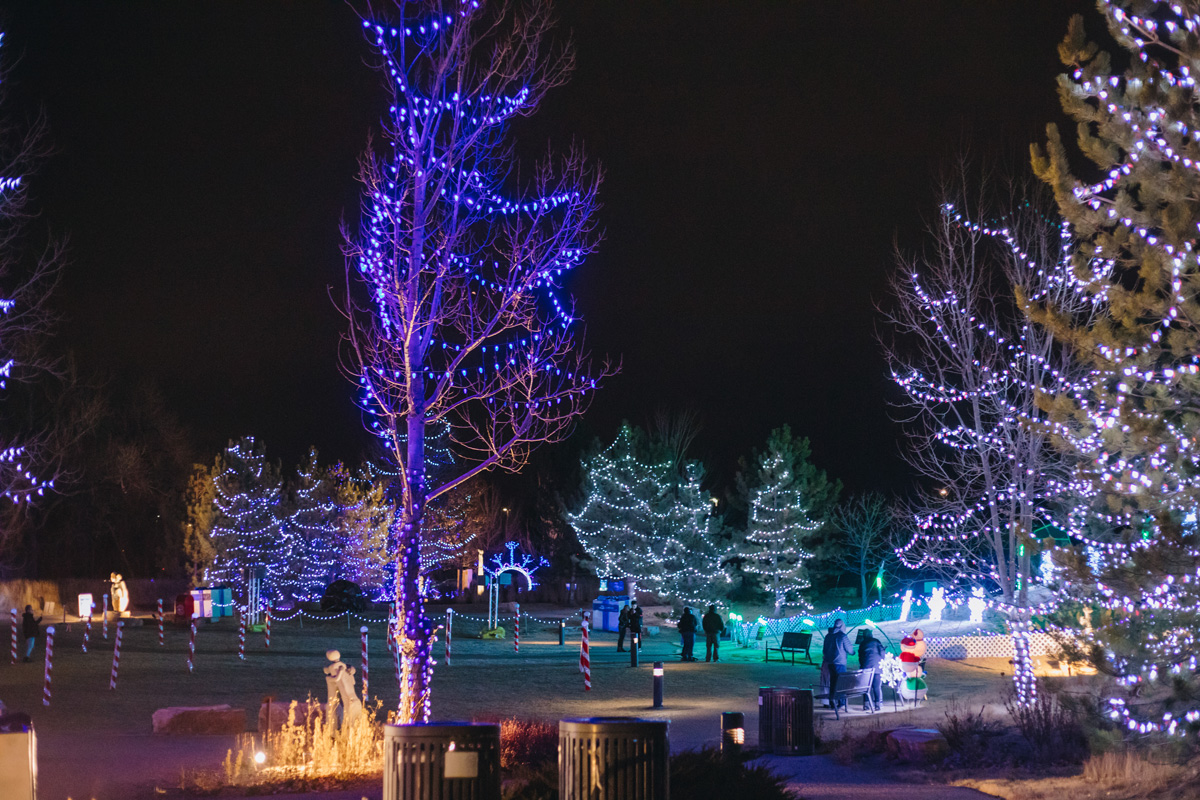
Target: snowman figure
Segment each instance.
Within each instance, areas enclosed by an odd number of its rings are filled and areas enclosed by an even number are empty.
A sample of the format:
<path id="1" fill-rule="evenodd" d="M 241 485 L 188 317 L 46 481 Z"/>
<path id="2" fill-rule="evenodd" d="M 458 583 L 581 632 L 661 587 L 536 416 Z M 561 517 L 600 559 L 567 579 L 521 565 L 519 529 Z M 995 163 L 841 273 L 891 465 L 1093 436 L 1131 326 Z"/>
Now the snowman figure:
<path id="1" fill-rule="evenodd" d="M 984 610 L 986 609 L 987 603 L 982 587 L 975 587 L 972 592 L 972 596 L 968 600 L 967 604 L 970 612 L 970 623 L 982 623 Z"/>
<path id="2" fill-rule="evenodd" d="M 910 613 L 913 600 L 913 593 L 912 589 L 906 590 L 902 599 L 902 605 L 899 618 L 899 622 L 907 622 Z"/>
<path id="3" fill-rule="evenodd" d="M 324 668 L 327 691 L 327 702 L 330 709 L 334 708 L 334 704 L 339 701 L 343 709 L 342 722 L 346 725 L 352 725 L 364 708 L 357 695 L 355 685 L 355 670 L 340 661 L 340 651 L 330 649 L 326 653 L 326 657 L 331 663 Z"/>
<path id="4" fill-rule="evenodd" d="M 113 609 L 118 617 L 128 617 L 129 613 L 128 609 L 129 605 L 129 593 L 126 583 L 121 574 L 114 572 L 110 573 L 111 599 Z"/>
<path id="5" fill-rule="evenodd" d="M 941 621 L 943 613 L 947 605 L 944 588 L 935 586 L 929 599 L 928 604 L 930 611 L 930 621 Z"/>
<path id="6" fill-rule="evenodd" d="M 901 646 L 900 663 L 906 677 L 899 685 L 898 694 L 904 700 L 916 703 L 925 699 L 927 692 L 927 687 L 924 679 L 925 673 L 921 666 L 921 660 L 925 657 L 926 647 L 923 631 L 916 628 L 910 635 L 901 639 Z"/>

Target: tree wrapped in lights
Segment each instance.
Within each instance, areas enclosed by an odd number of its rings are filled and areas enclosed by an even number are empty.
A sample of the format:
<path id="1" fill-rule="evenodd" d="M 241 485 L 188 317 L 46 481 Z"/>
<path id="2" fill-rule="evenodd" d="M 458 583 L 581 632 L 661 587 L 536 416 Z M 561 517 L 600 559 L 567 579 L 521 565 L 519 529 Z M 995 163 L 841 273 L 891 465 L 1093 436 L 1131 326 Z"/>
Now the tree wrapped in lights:
<path id="1" fill-rule="evenodd" d="M 395 505 L 389 498 L 390 477 L 379 473 L 369 465 L 354 476 L 340 463 L 330 471 L 329 479 L 333 486 L 333 503 L 337 510 L 334 536 L 337 543 L 335 576 L 353 581 L 361 586 L 377 588 L 377 600 L 394 600 L 391 584 L 393 554 L 390 538 L 395 519 Z"/>
<path id="2" fill-rule="evenodd" d="M 713 600 L 728 587 L 722 566 L 726 553 L 719 536 L 719 522 L 714 516 L 710 495 L 702 490 L 703 468 L 697 461 L 679 461 L 665 448 L 656 446 L 625 422 L 611 446 L 583 459 L 583 505 L 567 518 L 599 577 L 629 580 L 631 593 L 635 587 L 673 600 L 697 603 Z"/>
<path id="3" fill-rule="evenodd" d="M 296 560 L 292 567 L 299 599 L 320 600 L 328 584 L 337 576 L 341 552 L 337 543 L 339 509 L 333 495 L 334 489 L 324 469 L 319 466 L 316 448 L 311 448 L 289 487 L 290 511 L 284 523 L 286 534 L 295 544 L 293 555 Z"/>
<path id="4" fill-rule="evenodd" d="M 46 354 L 43 343 L 54 322 L 46 301 L 60 278 L 63 262 L 61 245 L 53 241 L 36 259 L 28 259 L 21 250 L 26 241 L 26 225 L 32 215 L 28 205 L 25 177 L 45 153 L 45 121 L 40 119 L 21 134 L 13 138 L 16 126 L 5 126 L 0 146 L 0 283 L 0 390 L 9 391 L 45 375 L 58 373 L 58 360 Z M 60 441 L 67 431 L 56 431 L 28 415 L 29 403 L 9 403 L 0 420 L 0 513 L 5 521 L 0 526 L 0 545 L 6 549 L 19 543 L 25 513 L 32 502 L 54 488 L 57 465 L 74 442 Z M 4 44 L 4 34 L 0 31 L 0 45 Z M 0 76 L 6 82 L 6 70 Z"/>
<path id="5" fill-rule="evenodd" d="M 285 496 L 279 469 L 267 460 L 264 448 L 251 437 L 229 442 L 219 461 L 224 469 L 214 478 L 216 517 L 212 526 L 211 539 L 215 554 L 209 576 L 216 583 L 233 586 L 241 596 L 246 589 L 245 569 L 261 567 L 265 569 L 264 594 L 280 599 L 294 596 L 296 550 L 284 523 Z"/>
<path id="6" fill-rule="evenodd" d="M 351 371 L 359 382 L 364 407 L 397 466 L 398 511 L 394 536 L 403 677 L 398 720 L 406 724 L 428 718 L 434 631 L 418 589 L 423 521 L 428 502 L 488 469 L 519 470 L 533 446 L 564 437 L 610 367 L 594 368 L 581 346 L 578 321 L 563 289 L 563 276 L 580 264 L 596 245 L 594 213 L 599 178 L 578 152 L 536 169 L 531 187 L 517 187 L 506 127 L 514 117 L 531 114 L 547 90 L 564 82 L 571 65 L 570 52 L 549 49 L 550 3 L 540 0 L 512 9 L 472 0 L 460 2 L 394 2 L 388 12 L 362 21 L 390 96 L 381 149 L 370 148 L 360 162 L 365 205 L 361 232 L 347 236 L 347 277 L 364 291 L 349 293 Z M 433 476 L 425 459 L 426 432 L 450 422 L 455 453 L 474 462 Z M 526 199 L 506 193 L 530 189 Z"/>
<path id="7" fill-rule="evenodd" d="M 737 554 L 743 572 L 756 577 L 774 601 L 774 615 L 778 617 L 786 604 L 804 612 L 810 607 L 802 592 L 809 587 L 807 564 L 812 555 L 803 545 L 824 523 L 811 518 L 809 511 L 811 500 L 807 495 L 808 482 L 805 478 L 807 442 L 794 437 L 788 425 L 771 431 L 764 452 L 755 454 L 750 467 L 740 470 L 737 477 L 738 492 L 747 509 L 747 526 Z"/>
<path id="8" fill-rule="evenodd" d="M 1091 372 L 1073 391 L 1060 392 L 1054 406 L 1057 431 L 1079 458 L 1078 486 L 1096 501 L 1075 519 L 1071 534 L 1090 548 L 1092 568 L 1076 563 L 1074 590 L 1105 609 L 1092 637 L 1094 662 L 1144 696 L 1136 714 L 1124 698 L 1112 698 L 1111 714 L 1135 731 L 1182 733 L 1200 720 L 1194 698 L 1200 622 L 1200 550 L 1194 516 L 1200 497 L 1200 414 L 1200 266 L 1198 252 L 1200 173 L 1200 115 L 1195 74 L 1200 65 L 1200 8 L 1193 2 L 1100 2 L 1100 10 L 1129 67 L 1115 71 L 1109 54 L 1087 40 L 1082 19 L 1074 18 L 1058 53 L 1071 72 L 1059 80 L 1064 110 L 1078 122 L 1078 147 L 1102 172 L 1100 182 L 1082 181 L 1071 173 L 1066 145 L 1053 125 L 1045 149 L 1033 149 L 1034 170 L 1053 190 L 1061 212 L 1077 236 L 1071 262 L 1060 274 L 1106 313 L 1088 325 L 1055 302 L 1030 302 L 1032 313 L 1073 344 Z M 1167 693 L 1158 695 L 1153 678 L 1169 680 Z M 1152 714 L 1151 700 L 1163 703 Z"/>

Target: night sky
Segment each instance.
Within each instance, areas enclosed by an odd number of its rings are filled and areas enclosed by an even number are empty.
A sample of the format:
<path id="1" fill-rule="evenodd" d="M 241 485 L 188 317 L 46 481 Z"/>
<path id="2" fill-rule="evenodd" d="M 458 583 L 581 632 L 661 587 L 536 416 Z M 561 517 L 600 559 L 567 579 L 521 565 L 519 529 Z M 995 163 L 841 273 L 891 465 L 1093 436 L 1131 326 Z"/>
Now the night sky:
<path id="1" fill-rule="evenodd" d="M 597 397 L 583 430 L 611 437 L 621 417 L 644 423 L 657 408 L 696 408 L 704 426 L 696 448 L 719 484 L 732 478 L 736 460 L 784 421 L 812 439 L 816 462 L 853 489 L 903 490 L 908 481 L 887 401 L 893 394 L 875 336 L 894 240 L 914 246 L 933 211 L 935 174 L 963 147 L 1026 168 L 1028 143 L 1043 140 L 1045 123 L 1059 120 L 1056 47 L 1072 13 L 1089 13 L 1092 3 L 1044 0 L 675 2 L 572 0 L 558 3 L 562 33 L 574 36 L 579 66 L 571 83 L 551 94 L 539 115 L 514 127 L 523 152 L 535 155 L 579 139 L 606 170 L 601 221 L 607 240 L 570 283 L 595 352 L 623 358 L 624 370 Z M 345 283 L 338 224 L 359 221 L 355 161 L 385 106 L 379 76 L 367 69 L 359 19 L 343 2 L 56 2 L 0 3 L 7 58 L 20 57 L 10 76 L 10 113 L 25 119 L 44 107 L 55 152 L 30 185 L 44 224 L 70 239 L 70 262 L 56 302 L 64 317 L 57 343 L 120 382 L 154 379 L 203 454 L 213 454 L 230 437 L 253 433 L 288 464 L 314 443 L 326 458 L 358 458 L 367 439 L 336 357 L 342 321 L 328 294 Z"/>

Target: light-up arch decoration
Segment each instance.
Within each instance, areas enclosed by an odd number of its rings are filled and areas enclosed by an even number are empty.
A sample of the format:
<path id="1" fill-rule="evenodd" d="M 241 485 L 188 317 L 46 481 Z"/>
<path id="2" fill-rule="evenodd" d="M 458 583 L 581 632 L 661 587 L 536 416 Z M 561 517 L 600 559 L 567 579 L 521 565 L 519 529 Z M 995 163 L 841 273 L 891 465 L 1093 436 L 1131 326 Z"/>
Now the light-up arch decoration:
<path id="1" fill-rule="evenodd" d="M 514 541 L 509 541 L 504 546 L 506 552 L 494 554 L 491 559 L 491 564 L 485 566 L 486 572 L 496 580 L 503 572 L 517 572 L 526 578 L 530 590 L 536 588 L 538 584 L 533 575 L 540 569 L 549 566 L 549 562 L 543 557 L 538 557 L 520 552 L 520 545 Z"/>

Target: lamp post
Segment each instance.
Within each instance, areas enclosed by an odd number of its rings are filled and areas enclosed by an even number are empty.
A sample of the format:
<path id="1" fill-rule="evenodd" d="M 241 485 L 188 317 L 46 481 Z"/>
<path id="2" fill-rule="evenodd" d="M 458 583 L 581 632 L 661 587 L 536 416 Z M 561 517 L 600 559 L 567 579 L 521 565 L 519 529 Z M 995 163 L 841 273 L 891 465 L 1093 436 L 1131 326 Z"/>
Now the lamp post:
<path id="1" fill-rule="evenodd" d="M 653 708 L 663 708 L 663 693 L 664 667 L 663 662 L 653 662 Z"/>

